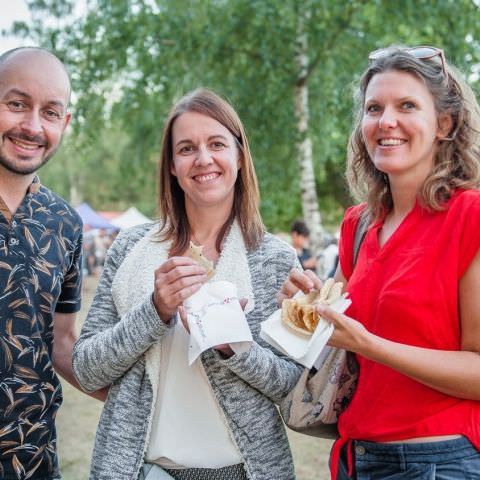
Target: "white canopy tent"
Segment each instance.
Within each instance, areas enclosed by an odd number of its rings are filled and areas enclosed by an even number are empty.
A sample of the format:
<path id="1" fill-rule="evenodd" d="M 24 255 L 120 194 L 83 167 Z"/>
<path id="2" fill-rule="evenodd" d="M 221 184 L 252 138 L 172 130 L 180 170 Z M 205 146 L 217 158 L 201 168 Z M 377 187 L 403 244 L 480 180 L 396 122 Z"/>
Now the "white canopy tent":
<path id="1" fill-rule="evenodd" d="M 152 220 L 143 214 L 135 207 L 131 207 L 124 212 L 124 213 L 113 219 L 111 221 L 112 224 L 121 229 L 127 228 L 146 223 L 152 222 Z"/>

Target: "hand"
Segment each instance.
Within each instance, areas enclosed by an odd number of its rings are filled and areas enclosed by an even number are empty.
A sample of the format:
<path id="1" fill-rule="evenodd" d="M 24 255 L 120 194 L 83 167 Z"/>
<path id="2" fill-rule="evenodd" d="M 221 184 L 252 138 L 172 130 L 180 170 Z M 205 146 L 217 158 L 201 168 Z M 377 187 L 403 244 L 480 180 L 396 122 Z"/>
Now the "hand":
<path id="1" fill-rule="evenodd" d="M 212 347 L 212 348 L 221 352 L 225 357 L 230 358 L 234 353 L 229 344 L 221 344 Z M 179 315 L 183 325 L 187 332 L 190 333 L 185 307 L 179 305 L 178 309 Z M 249 299 L 243 298 L 238 301 L 243 311 Z"/>
<path id="2" fill-rule="evenodd" d="M 319 304 L 316 308 L 318 314 L 327 321 L 333 324 L 334 328 L 333 333 L 328 342 L 328 345 L 335 347 L 342 348 L 357 353 L 362 353 L 366 347 L 366 343 L 372 335 L 360 322 L 346 315 L 340 313 L 325 305 Z"/>
<path id="3" fill-rule="evenodd" d="M 298 269 L 292 269 L 287 279 L 284 283 L 277 297 L 277 302 L 280 307 L 284 299 L 288 299 L 292 297 L 300 290 L 306 294 L 313 290 L 320 290 L 322 286 L 322 282 L 313 271 L 309 270 L 302 271 Z"/>
<path id="4" fill-rule="evenodd" d="M 179 306 L 183 304 L 183 301 L 200 289 L 207 279 L 205 268 L 199 265 L 189 257 L 172 257 L 155 270 L 155 274 L 153 300 L 155 307 L 161 319 L 166 322 L 175 314 Z"/>

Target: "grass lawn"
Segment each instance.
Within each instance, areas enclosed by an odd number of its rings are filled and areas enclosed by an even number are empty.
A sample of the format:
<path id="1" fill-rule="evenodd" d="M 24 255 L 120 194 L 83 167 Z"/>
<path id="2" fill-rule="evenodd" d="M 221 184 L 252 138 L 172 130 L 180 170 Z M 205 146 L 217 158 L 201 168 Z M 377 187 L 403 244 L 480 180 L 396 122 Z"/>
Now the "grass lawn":
<path id="1" fill-rule="evenodd" d="M 58 448 L 62 473 L 65 480 L 84 480 L 88 478 L 89 465 L 95 430 L 102 407 L 102 403 L 76 390 L 67 383 L 63 382 L 64 401 L 57 418 Z M 328 456 L 332 441 L 305 436 L 289 431 L 289 436 L 294 458 L 297 480 L 329 480 L 328 469 Z M 84 284 L 84 295 L 83 308 L 78 318 L 78 330 L 82 324 L 93 295 L 96 284 L 93 278 L 87 277 Z"/>

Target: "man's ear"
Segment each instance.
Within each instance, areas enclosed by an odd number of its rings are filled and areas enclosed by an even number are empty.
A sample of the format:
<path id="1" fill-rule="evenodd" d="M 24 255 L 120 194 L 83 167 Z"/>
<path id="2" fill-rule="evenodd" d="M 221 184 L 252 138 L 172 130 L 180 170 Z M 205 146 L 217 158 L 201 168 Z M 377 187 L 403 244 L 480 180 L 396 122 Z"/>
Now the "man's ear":
<path id="1" fill-rule="evenodd" d="M 71 119 L 71 113 L 69 112 L 67 112 L 65 116 L 63 130 L 64 132 L 70 123 Z"/>
<path id="2" fill-rule="evenodd" d="M 450 113 L 443 113 L 439 115 L 438 120 L 437 138 L 441 140 L 442 139 L 449 136 L 450 131 L 451 132 L 453 125 L 453 121 L 452 117 Z"/>

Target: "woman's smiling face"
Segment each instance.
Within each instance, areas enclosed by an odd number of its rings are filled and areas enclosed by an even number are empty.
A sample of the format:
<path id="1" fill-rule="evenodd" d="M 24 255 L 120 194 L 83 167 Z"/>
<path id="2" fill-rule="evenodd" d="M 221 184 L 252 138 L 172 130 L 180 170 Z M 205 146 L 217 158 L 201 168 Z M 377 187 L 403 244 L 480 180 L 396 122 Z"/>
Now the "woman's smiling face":
<path id="1" fill-rule="evenodd" d="M 187 112 L 180 115 L 174 122 L 172 130 L 172 141 L 173 161 L 171 169 L 184 193 L 186 206 L 198 207 L 200 206 L 233 205 L 235 184 L 240 166 L 239 153 L 235 138 L 226 127 L 211 117 L 195 112 Z"/>
<path id="2" fill-rule="evenodd" d="M 371 159 L 377 169 L 391 176 L 405 173 L 425 178 L 432 169 L 439 139 L 448 133 L 449 122 L 442 122 L 443 128 L 439 127 L 439 117 L 435 109 L 434 100 L 426 85 L 414 75 L 407 72 L 392 70 L 374 75 L 370 81 L 365 93 L 365 100 L 362 123 L 362 132 L 365 144 Z"/>

